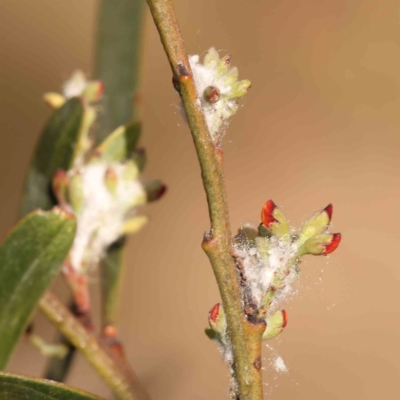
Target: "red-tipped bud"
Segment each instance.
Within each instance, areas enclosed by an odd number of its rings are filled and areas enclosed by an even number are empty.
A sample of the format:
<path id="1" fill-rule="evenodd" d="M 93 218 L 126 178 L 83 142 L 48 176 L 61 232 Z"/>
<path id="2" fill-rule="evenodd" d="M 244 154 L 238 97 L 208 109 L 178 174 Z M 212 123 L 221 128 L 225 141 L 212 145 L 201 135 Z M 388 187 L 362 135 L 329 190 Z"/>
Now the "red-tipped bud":
<path id="1" fill-rule="evenodd" d="M 332 233 L 326 233 L 324 234 L 316 235 L 305 241 L 303 245 L 299 249 L 298 256 L 305 255 L 305 254 L 318 255 L 326 255 L 332 253 L 339 245 L 341 238 L 341 233 L 330 234 Z"/>
<path id="2" fill-rule="evenodd" d="M 167 186 L 165 184 L 158 180 L 154 180 L 145 183 L 144 186 L 147 197 L 147 202 L 152 202 L 158 200 L 165 194 L 167 190 Z"/>
<path id="3" fill-rule="evenodd" d="M 264 340 L 272 339 L 282 332 L 285 327 L 287 324 L 287 314 L 285 310 L 279 310 L 274 314 L 268 318 L 267 317 L 266 323 L 267 325 L 262 338 Z"/>
<path id="4" fill-rule="evenodd" d="M 329 218 L 329 222 L 331 221 L 332 217 L 333 209 L 333 205 L 330 203 L 329 205 L 325 207 L 325 209 L 321 212 L 326 212 Z"/>
<path id="5" fill-rule="evenodd" d="M 210 310 L 209 315 L 209 321 L 215 323 L 216 323 L 218 318 L 220 306 L 220 303 L 218 303 Z"/>
<path id="6" fill-rule="evenodd" d="M 231 59 L 231 55 L 228 54 L 221 59 L 220 60 L 217 65 L 217 75 L 218 77 L 222 76 L 228 72 L 230 67 Z"/>
<path id="7" fill-rule="evenodd" d="M 87 83 L 87 85 L 82 94 L 87 100 L 89 102 L 94 102 L 98 101 L 102 98 L 104 91 L 104 85 L 102 81 L 91 81 Z"/>
<path id="8" fill-rule="evenodd" d="M 282 328 L 285 328 L 287 325 L 288 320 L 287 316 L 287 312 L 284 310 L 282 310 L 282 314 L 283 320 Z"/>
<path id="9" fill-rule="evenodd" d="M 220 335 L 223 336 L 225 335 L 227 327 L 226 324 L 226 320 L 225 315 L 222 304 L 218 303 L 210 310 L 209 315 L 209 323 L 211 330 Z"/>
<path id="10" fill-rule="evenodd" d="M 330 204 L 318 213 L 317 213 L 306 222 L 302 228 L 299 238 L 298 243 L 301 244 L 307 240 L 317 235 L 319 235 L 327 231 L 329 225 L 331 221 L 332 216 L 333 208 L 332 204 Z"/>
<path id="11" fill-rule="evenodd" d="M 279 209 L 272 200 L 268 200 L 264 205 L 261 213 L 261 217 L 263 225 L 269 230 L 271 234 L 282 238 L 284 237 L 288 240 L 289 238 L 290 228 L 285 218 Z"/>
<path id="12" fill-rule="evenodd" d="M 264 225 L 269 229 L 270 229 L 272 223 L 277 222 L 277 219 L 273 216 L 274 212 L 277 207 L 273 201 L 272 200 L 268 200 L 264 205 L 262 209 L 261 215 L 261 219 Z"/>
<path id="13" fill-rule="evenodd" d="M 336 233 L 331 236 L 333 236 L 331 241 L 329 244 L 325 245 L 325 247 L 322 253 L 323 255 L 327 255 L 331 253 L 336 250 L 336 249 L 339 245 L 341 241 L 341 235 L 340 233 Z"/>

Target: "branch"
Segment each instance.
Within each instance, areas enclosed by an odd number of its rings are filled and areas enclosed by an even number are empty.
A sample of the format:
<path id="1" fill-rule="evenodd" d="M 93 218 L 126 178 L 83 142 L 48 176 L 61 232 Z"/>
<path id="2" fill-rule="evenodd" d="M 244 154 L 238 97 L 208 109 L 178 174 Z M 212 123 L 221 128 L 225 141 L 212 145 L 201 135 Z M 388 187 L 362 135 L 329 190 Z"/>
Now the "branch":
<path id="1" fill-rule="evenodd" d="M 171 0 L 147 0 L 174 75 L 174 80 L 177 85 L 186 113 L 200 165 L 203 183 L 207 198 L 211 227 L 210 233 L 205 235 L 203 247 L 211 262 L 218 285 L 227 319 L 228 333 L 232 344 L 234 359 L 232 366 L 235 380 L 237 381 L 240 400 L 257 400 L 262 399 L 261 364 L 261 337 L 265 327 L 265 323 L 250 323 L 246 318 L 242 308 L 240 285 L 236 268 L 235 262 L 232 256 L 232 243 L 227 201 L 222 162 L 222 152 L 215 147 L 205 121 L 204 114 L 198 102 L 198 96 L 184 44 L 178 25 Z"/>
<path id="2" fill-rule="evenodd" d="M 106 351 L 99 343 L 95 337 L 90 333 L 80 324 L 66 307 L 51 293 L 47 292 L 42 298 L 39 303 L 39 308 L 45 315 L 68 339 L 87 359 L 90 363 L 98 372 L 107 384 L 114 392 L 120 400 L 149 400 L 149 397 L 139 385 L 136 379 L 128 369 L 120 366 Z"/>

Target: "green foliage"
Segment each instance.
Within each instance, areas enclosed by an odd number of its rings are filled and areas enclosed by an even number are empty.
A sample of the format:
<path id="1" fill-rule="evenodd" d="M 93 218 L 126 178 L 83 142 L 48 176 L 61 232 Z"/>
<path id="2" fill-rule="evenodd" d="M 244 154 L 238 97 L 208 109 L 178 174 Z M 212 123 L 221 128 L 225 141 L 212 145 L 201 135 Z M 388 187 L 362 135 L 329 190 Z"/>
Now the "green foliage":
<path id="1" fill-rule="evenodd" d="M 75 156 L 76 144 L 79 139 L 84 113 L 84 107 L 80 98 L 72 98 L 53 113 L 43 131 L 36 148 L 31 166 L 26 181 L 21 214 L 24 215 L 38 208 L 47 210 L 55 205 L 51 192 L 51 183 L 54 173 L 59 169 L 69 170 L 72 165 Z"/>
<path id="2" fill-rule="evenodd" d="M 134 122 L 125 126 L 121 126 L 112 132 L 97 148 L 95 152 L 95 157 L 102 160 L 100 161 L 115 162 L 119 162 L 129 157 L 135 149 L 140 136 L 141 128 L 141 124 L 138 122 Z"/>
<path id="3" fill-rule="evenodd" d="M 140 69 L 140 53 L 142 29 L 145 0 L 101 0 L 96 47 L 95 76 L 102 81 L 107 95 L 102 104 L 105 112 L 100 115 L 99 128 L 97 135 L 99 142 L 105 139 L 109 133 L 118 127 L 139 116 L 137 104 Z M 118 243 L 108 252 L 101 263 L 101 274 L 107 272 L 107 276 L 102 278 L 102 282 L 110 281 L 111 283 L 102 287 L 102 295 L 103 309 L 105 313 L 102 317 L 103 324 L 113 323 L 115 311 L 117 304 L 117 289 L 122 269 L 123 245 Z M 138 163 L 139 171 L 143 168 L 145 161 L 144 153 L 135 153 Z M 123 139 L 133 138 L 133 135 L 122 134 L 122 136 L 115 136 L 114 139 Z M 112 264 L 111 271 L 106 270 Z M 132 152 L 134 147 L 127 150 Z M 119 149 L 125 150 L 123 146 Z"/>
<path id="4" fill-rule="evenodd" d="M 103 82 L 106 94 L 103 103 L 104 112 L 100 116 L 100 129 L 98 133 L 99 141 L 103 140 L 110 132 L 138 116 L 136 107 L 137 101 L 137 91 L 139 82 L 140 62 L 140 48 L 145 0 L 102 0 L 99 15 L 96 55 L 95 77 Z"/>
<path id="5" fill-rule="evenodd" d="M 102 321 L 103 327 L 107 327 L 109 325 L 114 325 L 116 322 L 116 312 L 118 307 L 119 293 L 122 276 L 121 277 L 122 271 L 121 270 L 123 265 L 122 260 L 123 254 L 122 249 L 124 245 L 124 240 L 120 240 L 110 247 L 105 258 L 100 262 L 101 280 L 101 295 L 102 317 Z"/>
<path id="6" fill-rule="evenodd" d="M 29 378 L 12 374 L 4 373 L 0 373 L 0 398 L 3 400 L 60 400 L 101 400 L 99 397 L 91 395 L 79 390 L 65 386 L 65 385 L 41 379 Z"/>
<path id="7" fill-rule="evenodd" d="M 66 257 L 74 238 L 76 226 L 75 220 L 69 215 L 57 208 L 49 212 L 37 211 L 30 214 L 21 221 L 9 234 L 0 248 L 0 370 L 5 367 L 12 352 L 28 323 L 34 308 L 53 278 L 60 270 L 62 263 Z"/>

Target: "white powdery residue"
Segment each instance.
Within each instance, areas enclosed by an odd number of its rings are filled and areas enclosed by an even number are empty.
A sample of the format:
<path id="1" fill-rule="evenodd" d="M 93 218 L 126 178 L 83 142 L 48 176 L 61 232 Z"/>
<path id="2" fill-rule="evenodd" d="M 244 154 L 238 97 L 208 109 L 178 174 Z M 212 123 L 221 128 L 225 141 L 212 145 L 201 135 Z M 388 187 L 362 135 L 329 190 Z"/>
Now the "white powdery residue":
<path id="1" fill-rule="evenodd" d="M 283 360 L 282 357 L 278 356 L 277 356 L 273 362 L 272 365 L 276 372 L 284 373 L 289 371 Z"/>
<path id="2" fill-rule="evenodd" d="M 270 273 L 266 268 L 259 256 L 256 248 L 240 248 L 238 247 L 234 249 L 239 256 L 243 267 L 246 279 L 246 284 L 250 291 L 253 299 L 257 305 L 260 305 L 262 298 L 269 286 L 272 276 L 273 272 Z"/>
<path id="3" fill-rule="evenodd" d="M 208 103 L 204 97 L 204 92 L 207 87 L 212 86 L 218 89 L 221 95 L 228 94 L 232 87 L 226 85 L 221 77 L 217 77 L 217 69 L 214 67 L 208 67 L 199 63 L 199 55 L 191 55 L 189 58 L 189 62 L 191 66 L 199 100 L 205 116 L 207 125 L 213 137 L 217 134 L 221 124 L 221 120 L 225 113 L 223 109 L 233 107 L 234 101 L 218 101 L 215 103 Z"/>
<path id="4" fill-rule="evenodd" d="M 285 267 L 296 252 L 297 248 L 295 244 L 289 243 L 283 239 L 276 237 L 272 237 L 270 240 L 270 247 L 268 251 L 269 255 L 268 261 L 271 268 L 275 271 L 279 270 Z"/>
<path id="5" fill-rule="evenodd" d="M 290 261 L 296 252 L 296 246 L 282 239 L 273 236 L 270 240 L 270 247 L 268 251 L 269 257 L 264 261 L 256 248 L 249 247 L 245 244 L 237 245 L 235 248 L 235 252 L 237 253 L 244 268 L 247 286 L 251 292 L 252 297 L 256 304 L 260 306 L 263 297 L 271 285 L 272 280 L 276 272 L 284 269 Z"/>
<path id="6" fill-rule="evenodd" d="M 89 266 L 98 262 L 104 254 L 106 248 L 120 237 L 122 228 L 125 221 L 126 211 L 133 202 L 135 198 L 141 199 L 144 195 L 144 191 L 142 186 L 138 180 L 127 182 L 122 177 L 124 170 L 124 165 L 112 165 L 99 163 L 86 166 L 81 168 L 83 195 L 83 207 L 77 218 L 77 231 L 71 251 L 71 262 L 73 267 L 78 271 L 82 272 Z M 112 167 L 116 174 L 118 182 L 115 195 L 112 195 L 105 184 L 104 180 L 106 172 L 109 167 Z"/>
<path id="7" fill-rule="evenodd" d="M 221 350 L 222 356 L 225 362 L 229 365 L 231 365 L 233 362 L 233 351 L 232 346 L 230 342 L 227 342 L 229 343 L 225 343 L 222 347 L 221 345 Z"/>

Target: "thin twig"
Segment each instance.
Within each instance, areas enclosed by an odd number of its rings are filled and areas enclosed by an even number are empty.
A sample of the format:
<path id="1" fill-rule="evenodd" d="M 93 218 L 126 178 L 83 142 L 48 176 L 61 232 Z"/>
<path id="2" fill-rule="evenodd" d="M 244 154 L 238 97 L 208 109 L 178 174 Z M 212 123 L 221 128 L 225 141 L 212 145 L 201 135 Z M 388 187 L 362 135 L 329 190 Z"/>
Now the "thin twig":
<path id="1" fill-rule="evenodd" d="M 261 337 L 265 327 L 265 323 L 250 323 L 246 318 L 242 308 L 240 286 L 235 264 L 232 254 L 232 242 L 222 162 L 222 152 L 215 147 L 205 121 L 203 112 L 198 103 L 198 97 L 190 66 L 171 0 L 147 0 L 174 75 L 186 113 L 201 168 L 203 183 L 207 198 L 211 227 L 210 233 L 205 235 L 203 247 L 211 262 L 221 294 L 223 304 L 227 319 L 228 331 L 232 345 L 234 357 L 233 370 L 238 386 L 240 400 L 257 400 L 262 399 L 261 364 Z"/>
<path id="2" fill-rule="evenodd" d="M 102 347 L 94 336 L 86 330 L 83 326 L 63 304 L 58 300 L 59 299 L 48 291 L 42 298 L 39 303 L 39 308 L 44 314 L 68 339 L 87 359 L 89 362 L 98 372 L 120 400 L 149 400 L 149 397 L 139 385 L 136 379 L 131 372 L 122 366 Z"/>

